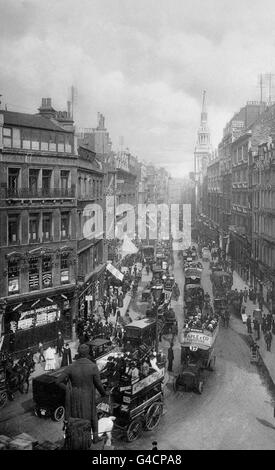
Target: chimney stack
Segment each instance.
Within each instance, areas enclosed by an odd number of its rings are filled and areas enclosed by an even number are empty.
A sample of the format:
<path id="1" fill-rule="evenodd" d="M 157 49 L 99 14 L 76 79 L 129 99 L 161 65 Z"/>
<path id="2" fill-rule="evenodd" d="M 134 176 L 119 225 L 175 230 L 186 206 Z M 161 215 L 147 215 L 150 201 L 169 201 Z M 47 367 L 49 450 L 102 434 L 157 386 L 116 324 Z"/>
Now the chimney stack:
<path id="1" fill-rule="evenodd" d="M 56 112 L 52 106 L 51 99 L 52 98 L 42 98 L 42 101 L 41 106 L 38 110 L 40 115 L 41 115 L 48 118 L 54 118 L 56 114 Z"/>

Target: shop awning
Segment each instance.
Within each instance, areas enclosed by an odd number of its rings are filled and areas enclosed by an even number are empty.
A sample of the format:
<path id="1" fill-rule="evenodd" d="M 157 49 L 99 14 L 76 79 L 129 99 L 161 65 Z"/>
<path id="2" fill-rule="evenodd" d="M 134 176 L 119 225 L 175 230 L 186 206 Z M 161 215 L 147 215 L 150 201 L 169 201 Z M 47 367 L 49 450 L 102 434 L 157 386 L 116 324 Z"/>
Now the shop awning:
<path id="1" fill-rule="evenodd" d="M 111 274 L 121 281 L 123 280 L 124 276 L 123 274 L 110 263 L 108 263 L 106 268 Z"/>

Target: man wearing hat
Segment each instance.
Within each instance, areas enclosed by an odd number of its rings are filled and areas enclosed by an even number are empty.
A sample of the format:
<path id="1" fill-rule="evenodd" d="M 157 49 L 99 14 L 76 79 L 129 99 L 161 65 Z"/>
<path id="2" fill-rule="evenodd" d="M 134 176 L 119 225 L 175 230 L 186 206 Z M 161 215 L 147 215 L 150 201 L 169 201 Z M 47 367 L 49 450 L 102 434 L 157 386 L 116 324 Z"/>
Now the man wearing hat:
<path id="1" fill-rule="evenodd" d="M 58 335 L 56 347 L 57 352 L 60 358 L 62 355 L 62 353 L 64 345 L 64 341 L 61 331 L 58 331 Z"/>
<path id="2" fill-rule="evenodd" d="M 102 396 L 106 396 L 106 393 L 101 382 L 97 365 L 89 359 L 89 346 L 85 344 L 81 344 L 78 349 L 79 358 L 66 368 L 60 376 L 58 377 L 57 382 L 62 387 L 66 389 L 65 414 L 65 420 L 72 418 L 79 418 L 90 421 L 94 438 L 94 442 L 98 442 L 98 424 L 96 408 L 96 388 Z"/>

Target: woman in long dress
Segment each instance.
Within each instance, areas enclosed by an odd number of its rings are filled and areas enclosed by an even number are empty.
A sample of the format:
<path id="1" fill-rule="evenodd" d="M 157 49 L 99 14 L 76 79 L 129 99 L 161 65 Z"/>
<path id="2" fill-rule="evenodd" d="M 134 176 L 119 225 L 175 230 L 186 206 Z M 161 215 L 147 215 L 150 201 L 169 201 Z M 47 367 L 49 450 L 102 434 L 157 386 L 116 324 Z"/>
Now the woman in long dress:
<path id="1" fill-rule="evenodd" d="M 50 347 L 46 350 L 45 354 L 45 358 L 46 362 L 45 367 L 45 371 L 52 371 L 56 369 L 55 354 L 55 349 L 51 347 Z"/>

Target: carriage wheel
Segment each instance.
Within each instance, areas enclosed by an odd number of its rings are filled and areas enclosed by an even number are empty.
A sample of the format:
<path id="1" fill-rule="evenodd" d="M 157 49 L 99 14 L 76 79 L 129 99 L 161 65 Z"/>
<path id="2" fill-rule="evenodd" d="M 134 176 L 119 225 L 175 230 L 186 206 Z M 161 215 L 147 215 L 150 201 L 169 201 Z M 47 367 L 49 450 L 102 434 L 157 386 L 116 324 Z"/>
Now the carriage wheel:
<path id="1" fill-rule="evenodd" d="M 65 413 L 65 409 L 64 406 L 58 406 L 54 411 L 52 415 L 52 419 L 55 421 L 59 422 L 60 421 L 64 418 Z"/>
<path id="2" fill-rule="evenodd" d="M 148 409 L 145 418 L 145 429 L 149 431 L 153 430 L 154 429 L 158 426 L 163 410 L 163 404 L 160 402 L 154 402 Z"/>
<path id="3" fill-rule="evenodd" d="M 0 409 L 4 407 L 6 404 L 8 399 L 8 395 L 7 395 L 6 391 L 4 391 L 0 393 Z"/>
<path id="4" fill-rule="evenodd" d="M 133 420 L 127 428 L 126 433 L 126 437 L 128 442 L 132 442 L 136 440 L 142 434 L 143 426 L 142 422 L 140 418 L 135 418 L 137 419 Z"/>

